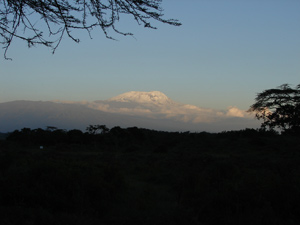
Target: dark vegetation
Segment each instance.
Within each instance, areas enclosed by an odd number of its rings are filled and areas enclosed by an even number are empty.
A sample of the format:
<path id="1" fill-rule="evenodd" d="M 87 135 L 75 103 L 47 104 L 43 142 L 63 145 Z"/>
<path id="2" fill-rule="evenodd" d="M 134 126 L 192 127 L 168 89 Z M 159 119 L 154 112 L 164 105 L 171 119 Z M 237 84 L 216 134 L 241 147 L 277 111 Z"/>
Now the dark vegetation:
<path id="1" fill-rule="evenodd" d="M 277 128 L 286 133 L 294 134 L 299 135 L 300 133 L 300 84 L 295 87 L 296 88 L 291 88 L 289 84 L 284 84 L 276 88 L 264 90 L 263 92 L 257 94 L 257 96 L 255 99 L 256 102 L 250 107 L 249 111 L 254 112 L 257 119 L 265 121 L 260 125 L 264 129 L 271 129 Z"/>
<path id="2" fill-rule="evenodd" d="M 158 224 L 239 225 L 282 224 L 289 225 L 300 224 L 300 141 L 295 135 L 281 134 L 272 131 L 256 130 L 250 129 L 213 134 L 204 132 L 198 133 L 161 132 L 133 127 L 125 129 L 116 126 L 110 130 L 102 126 L 88 126 L 86 133 L 79 130 L 62 130 L 51 127 L 33 130 L 26 128 L 10 133 L 5 140 L 0 140 L 0 219 L 2 225 L 41 225 L 55 225 L 59 224 L 78 225 L 86 224 L 93 225 Z"/>

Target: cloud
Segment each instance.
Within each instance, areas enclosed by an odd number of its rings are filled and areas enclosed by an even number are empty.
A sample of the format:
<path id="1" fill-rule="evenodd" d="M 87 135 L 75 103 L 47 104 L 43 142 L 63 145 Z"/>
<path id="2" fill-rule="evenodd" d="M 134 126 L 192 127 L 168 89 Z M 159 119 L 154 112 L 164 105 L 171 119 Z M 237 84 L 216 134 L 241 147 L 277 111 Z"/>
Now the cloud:
<path id="1" fill-rule="evenodd" d="M 228 107 L 228 112 L 227 110 L 226 116 L 231 117 L 240 117 L 244 118 L 245 116 L 245 114 L 246 112 L 237 108 L 238 107 Z"/>
<path id="2" fill-rule="evenodd" d="M 226 115 L 228 117 L 234 117 L 247 118 L 251 119 L 249 118 L 254 118 L 255 113 L 248 112 L 244 110 L 239 109 L 236 107 L 231 107 L 233 106 L 229 107 L 228 107 Z"/>
<path id="3" fill-rule="evenodd" d="M 146 117 L 147 118 L 168 119 L 172 119 L 176 121 L 186 122 L 195 124 L 200 123 L 212 123 L 224 120 L 230 118 L 243 118 L 248 119 L 253 118 L 253 114 L 247 112 L 236 107 L 231 106 L 226 109 L 228 110 L 220 111 L 216 110 L 207 108 L 201 108 L 193 105 L 183 104 L 173 102 L 169 104 L 163 105 L 135 103 L 133 102 L 127 103 L 129 102 L 103 101 L 96 101 L 92 102 L 86 101 L 77 101 L 79 102 L 71 101 L 54 101 L 57 103 L 72 104 L 76 104 L 85 106 L 89 108 L 105 112 L 120 114 Z"/>

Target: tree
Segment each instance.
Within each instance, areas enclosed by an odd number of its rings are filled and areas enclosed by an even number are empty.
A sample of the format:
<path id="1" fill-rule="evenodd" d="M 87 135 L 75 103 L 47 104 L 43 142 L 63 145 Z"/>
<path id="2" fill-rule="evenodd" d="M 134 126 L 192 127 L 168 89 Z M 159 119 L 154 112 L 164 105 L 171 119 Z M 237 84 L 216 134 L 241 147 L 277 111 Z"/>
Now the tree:
<path id="1" fill-rule="evenodd" d="M 0 42 L 4 47 L 4 56 L 7 60 L 6 53 L 14 38 L 17 38 L 26 41 L 29 47 L 36 45 L 43 45 L 51 48 L 53 54 L 61 42 L 62 38 L 66 35 L 77 43 L 81 40 L 72 35 L 72 31 L 77 30 L 86 30 L 91 38 L 91 31 L 97 27 L 101 28 L 107 38 L 113 39 L 108 33 L 109 28 L 115 32 L 122 35 L 134 35 L 131 33 L 123 32 L 116 28 L 116 23 L 125 15 L 130 15 L 138 24 L 148 28 L 157 29 L 149 21 L 154 20 L 164 23 L 176 26 L 182 25 L 177 20 L 171 19 L 163 19 L 163 10 L 160 6 L 162 0 L 0 0 L 0 36 L 3 39 Z M 43 35 L 45 30 L 48 35 Z M 22 28 L 22 32 L 18 31 Z"/>
<path id="2" fill-rule="evenodd" d="M 101 134 L 105 134 L 109 132 L 109 128 L 106 127 L 106 125 L 89 125 L 86 129 L 86 131 L 90 134 L 95 135 L 100 133 Z"/>
<path id="3" fill-rule="evenodd" d="M 262 128 L 268 127 L 271 129 L 278 128 L 284 131 L 293 131 L 300 132 L 300 84 L 293 89 L 288 84 L 284 84 L 274 89 L 269 89 L 259 93 L 255 99 L 256 102 L 250 107 L 249 112 L 255 112 L 256 119 L 263 119 Z"/>

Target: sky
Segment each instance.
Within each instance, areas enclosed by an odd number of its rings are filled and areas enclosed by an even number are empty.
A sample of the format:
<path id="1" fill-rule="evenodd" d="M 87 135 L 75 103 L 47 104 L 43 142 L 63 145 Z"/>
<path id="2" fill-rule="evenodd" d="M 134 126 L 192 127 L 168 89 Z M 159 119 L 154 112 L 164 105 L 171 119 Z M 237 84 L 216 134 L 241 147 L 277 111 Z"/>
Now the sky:
<path id="1" fill-rule="evenodd" d="M 82 41 L 78 44 L 65 37 L 54 55 L 51 50 L 41 46 L 28 48 L 25 42 L 15 40 L 7 53 L 13 60 L 5 60 L 2 56 L 4 52 L 0 48 L 0 103 L 17 100 L 32 100 L 45 101 L 52 100 L 75 101 L 84 101 L 105 100 L 123 93 L 131 91 L 161 91 L 174 101 L 206 108 L 219 109 L 226 109 L 232 106 L 246 110 L 253 104 L 256 94 L 266 89 L 273 88 L 285 83 L 295 86 L 300 83 L 300 0 L 163 0 L 162 6 L 166 18 L 178 19 L 183 25 L 179 27 L 153 22 L 158 29 L 152 30 L 137 25 L 132 19 L 125 18 L 116 26 L 122 31 L 134 33 L 134 37 L 125 37 L 109 32 L 117 41 L 106 39 L 101 30 L 93 30 L 91 40 L 86 32 L 74 33 Z"/>

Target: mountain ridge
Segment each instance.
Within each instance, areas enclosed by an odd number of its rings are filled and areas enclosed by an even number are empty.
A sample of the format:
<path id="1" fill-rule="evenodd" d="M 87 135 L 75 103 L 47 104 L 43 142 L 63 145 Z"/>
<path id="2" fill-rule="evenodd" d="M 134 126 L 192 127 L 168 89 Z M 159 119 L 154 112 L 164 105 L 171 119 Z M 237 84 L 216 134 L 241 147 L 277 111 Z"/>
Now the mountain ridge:
<path id="1" fill-rule="evenodd" d="M 235 107 L 228 108 L 227 111 L 219 111 L 212 109 L 207 109 L 175 102 L 160 91 L 142 92 L 133 91 L 127 92 L 107 100 L 100 100 L 91 102 L 87 101 L 81 101 L 77 102 L 71 101 L 29 101 L 23 100 L 0 103 L 0 131 L 9 131 L 26 127 L 37 127 L 53 126 L 68 129 L 83 129 L 92 124 L 104 124 L 110 127 L 116 126 L 129 127 L 135 126 L 145 128 L 168 131 L 206 131 L 211 132 L 236 129 L 241 129 L 247 127 L 258 127 L 258 122 L 254 118 L 250 118 L 245 112 Z"/>
<path id="2" fill-rule="evenodd" d="M 142 92 L 140 91 L 130 91 L 111 98 L 105 101 L 126 102 L 133 102 L 145 104 L 150 104 L 148 103 L 157 104 L 161 104 L 159 105 L 166 104 L 172 104 L 176 103 L 163 93 L 159 91 Z"/>

